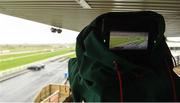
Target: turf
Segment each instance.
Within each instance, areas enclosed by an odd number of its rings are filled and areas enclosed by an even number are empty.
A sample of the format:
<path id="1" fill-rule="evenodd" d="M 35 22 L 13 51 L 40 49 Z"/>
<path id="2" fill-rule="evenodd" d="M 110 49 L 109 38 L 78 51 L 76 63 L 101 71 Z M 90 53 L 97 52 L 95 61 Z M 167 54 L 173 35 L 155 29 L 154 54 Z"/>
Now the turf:
<path id="1" fill-rule="evenodd" d="M 0 55 L 0 59 L 14 58 L 17 57 L 21 56 L 25 56 L 39 53 L 43 53 L 44 52 L 44 53 L 48 51 L 38 51 L 40 52 L 33 52 L 27 53 L 13 54 L 4 55 Z"/>
<path id="2" fill-rule="evenodd" d="M 11 52 L 25 51 L 30 51 L 39 50 L 50 49 L 53 47 L 50 45 L 0 45 L 0 50 L 9 50 Z"/>
<path id="3" fill-rule="evenodd" d="M 118 46 L 125 45 L 129 43 L 142 43 L 144 40 L 144 38 L 140 36 L 127 37 L 123 37 L 113 36 L 110 38 L 110 48 Z"/>
<path id="4" fill-rule="evenodd" d="M 75 53 L 73 54 L 66 56 L 69 58 L 76 58 L 76 54 Z"/>
<path id="5" fill-rule="evenodd" d="M 34 62 L 38 61 L 52 57 L 65 54 L 69 52 L 70 51 L 72 50 L 70 49 L 65 48 L 67 49 L 62 49 L 54 52 L 50 52 L 42 54 L 37 55 L 33 55 L 29 57 L 18 58 L 14 60 L 2 61 L 0 63 L 0 71 L 7 70 L 7 69 L 23 65 Z"/>

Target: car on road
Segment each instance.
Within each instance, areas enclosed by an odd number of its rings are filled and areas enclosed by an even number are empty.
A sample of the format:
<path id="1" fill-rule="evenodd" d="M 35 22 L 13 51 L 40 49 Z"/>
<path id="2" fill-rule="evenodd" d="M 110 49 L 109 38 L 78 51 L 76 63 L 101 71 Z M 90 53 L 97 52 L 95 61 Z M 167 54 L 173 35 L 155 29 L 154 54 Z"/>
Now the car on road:
<path id="1" fill-rule="evenodd" d="M 32 70 L 38 71 L 45 68 L 45 64 L 35 64 L 37 65 L 32 65 L 28 67 L 27 68 L 27 69 Z"/>

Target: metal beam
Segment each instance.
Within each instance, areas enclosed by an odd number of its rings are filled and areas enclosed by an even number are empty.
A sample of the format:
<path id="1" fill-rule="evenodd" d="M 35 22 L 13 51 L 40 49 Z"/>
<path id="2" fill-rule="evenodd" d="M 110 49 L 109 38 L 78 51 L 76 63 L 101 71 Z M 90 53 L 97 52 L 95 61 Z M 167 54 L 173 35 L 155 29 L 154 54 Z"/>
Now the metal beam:
<path id="1" fill-rule="evenodd" d="M 75 0 L 82 8 L 87 9 L 91 9 L 91 6 L 84 0 Z"/>

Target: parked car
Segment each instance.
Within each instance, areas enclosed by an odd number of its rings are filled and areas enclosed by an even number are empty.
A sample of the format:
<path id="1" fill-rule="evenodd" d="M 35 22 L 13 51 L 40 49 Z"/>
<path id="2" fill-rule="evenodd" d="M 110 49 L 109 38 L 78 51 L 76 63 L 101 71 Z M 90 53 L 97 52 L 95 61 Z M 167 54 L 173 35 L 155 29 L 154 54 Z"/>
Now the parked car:
<path id="1" fill-rule="evenodd" d="M 27 68 L 27 69 L 32 70 L 33 70 L 37 71 L 45 68 L 45 64 L 35 64 L 37 65 L 32 65 L 28 67 Z"/>

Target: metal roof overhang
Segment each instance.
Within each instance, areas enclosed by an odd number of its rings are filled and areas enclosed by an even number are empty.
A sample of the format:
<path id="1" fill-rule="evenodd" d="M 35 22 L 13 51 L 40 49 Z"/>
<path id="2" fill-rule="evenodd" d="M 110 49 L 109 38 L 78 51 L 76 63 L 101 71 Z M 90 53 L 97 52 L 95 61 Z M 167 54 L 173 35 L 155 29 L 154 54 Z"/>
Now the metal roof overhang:
<path id="1" fill-rule="evenodd" d="M 80 31 L 90 22 L 97 16 L 103 13 L 113 11 L 121 11 L 119 12 L 128 11 L 141 11 L 148 10 L 157 12 L 163 15 L 165 18 L 167 26 L 165 35 L 168 36 L 180 36 L 180 1 L 178 0 L 0 0 L 0 13 L 6 14 L 26 19 L 51 25 L 73 30 Z"/>

